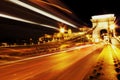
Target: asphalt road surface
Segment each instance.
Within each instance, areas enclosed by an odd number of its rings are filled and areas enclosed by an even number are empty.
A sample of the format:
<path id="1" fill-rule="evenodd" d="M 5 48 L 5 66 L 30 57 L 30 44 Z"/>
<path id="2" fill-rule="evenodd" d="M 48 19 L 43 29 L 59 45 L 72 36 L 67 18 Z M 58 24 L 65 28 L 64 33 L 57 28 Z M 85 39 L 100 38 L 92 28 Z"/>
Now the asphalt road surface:
<path id="1" fill-rule="evenodd" d="M 110 44 L 90 44 L 92 45 L 87 45 L 75 47 L 68 49 L 64 51 L 54 53 L 54 54 L 34 57 L 26 59 L 0 66 L 0 80 L 120 80 L 120 73 L 119 75 L 120 70 L 119 66 L 120 62 L 119 54 L 120 52 L 119 48 Z"/>

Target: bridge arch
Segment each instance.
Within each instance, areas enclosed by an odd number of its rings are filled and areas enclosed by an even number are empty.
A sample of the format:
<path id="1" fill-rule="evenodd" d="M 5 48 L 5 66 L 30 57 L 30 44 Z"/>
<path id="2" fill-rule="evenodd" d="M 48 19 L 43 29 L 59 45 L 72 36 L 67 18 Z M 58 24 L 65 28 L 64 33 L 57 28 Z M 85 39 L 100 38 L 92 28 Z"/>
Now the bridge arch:
<path id="1" fill-rule="evenodd" d="M 92 28 L 96 28 L 93 30 L 92 36 L 93 40 L 93 42 L 101 42 L 99 41 L 103 40 L 103 36 L 104 37 L 103 35 L 107 36 L 109 37 L 111 34 L 110 35 L 111 31 L 111 27 L 109 26 L 111 26 L 116 23 L 114 23 L 116 16 L 115 18 L 114 14 L 105 14 L 103 15 L 98 15 L 92 16 L 91 23 L 92 21 Z M 115 29 L 115 28 L 114 27 L 114 29 Z M 105 34 L 103 34 L 103 33 L 104 33 Z"/>
<path id="2" fill-rule="evenodd" d="M 103 39 L 104 39 L 104 36 L 107 36 L 107 31 L 108 33 L 107 29 L 101 29 L 100 32 L 100 38 Z"/>

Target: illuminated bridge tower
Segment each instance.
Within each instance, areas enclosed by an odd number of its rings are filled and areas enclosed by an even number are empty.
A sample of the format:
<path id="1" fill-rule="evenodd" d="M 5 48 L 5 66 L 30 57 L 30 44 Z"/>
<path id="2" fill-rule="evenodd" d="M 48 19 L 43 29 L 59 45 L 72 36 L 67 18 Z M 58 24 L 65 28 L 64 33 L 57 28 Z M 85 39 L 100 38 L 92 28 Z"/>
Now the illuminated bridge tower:
<path id="1" fill-rule="evenodd" d="M 92 21 L 92 26 L 94 27 L 91 27 L 95 29 L 94 30 L 92 34 L 93 42 L 100 42 L 102 40 L 106 40 L 110 41 L 110 37 L 113 36 L 114 33 L 112 32 L 116 30 L 114 30 L 115 28 L 114 27 L 114 23 L 116 16 L 115 18 L 114 14 L 106 14 L 104 15 L 100 15 L 92 16 L 91 23 Z"/>

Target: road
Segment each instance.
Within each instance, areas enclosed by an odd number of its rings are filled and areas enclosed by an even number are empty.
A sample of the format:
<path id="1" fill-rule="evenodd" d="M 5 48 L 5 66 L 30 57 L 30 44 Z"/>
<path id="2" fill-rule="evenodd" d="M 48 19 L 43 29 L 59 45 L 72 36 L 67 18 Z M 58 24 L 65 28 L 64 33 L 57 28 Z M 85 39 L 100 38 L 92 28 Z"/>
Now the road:
<path id="1" fill-rule="evenodd" d="M 53 54 L 45 56 L 39 56 L 31 58 L 30 58 L 16 62 L 0 66 L 0 80 L 119 80 L 120 76 L 119 72 L 120 72 L 119 66 L 119 62 L 120 58 L 119 59 L 120 52 L 119 48 L 109 44 L 104 45 L 102 44 L 92 44 L 90 45 L 80 46 L 71 48 L 66 50 L 66 51 L 57 52 Z"/>

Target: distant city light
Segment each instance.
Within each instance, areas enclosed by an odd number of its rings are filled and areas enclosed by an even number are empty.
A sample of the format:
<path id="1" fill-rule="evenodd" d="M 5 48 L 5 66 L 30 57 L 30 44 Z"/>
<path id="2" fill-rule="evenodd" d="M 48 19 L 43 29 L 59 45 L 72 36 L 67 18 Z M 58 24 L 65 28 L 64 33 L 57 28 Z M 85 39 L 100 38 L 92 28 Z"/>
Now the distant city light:
<path id="1" fill-rule="evenodd" d="M 60 33 L 64 33 L 65 31 L 65 29 L 64 28 L 60 28 Z"/>
<path id="2" fill-rule="evenodd" d="M 63 23 L 73 27 L 76 28 L 78 27 L 73 24 L 58 17 L 49 13 L 39 9 L 30 5 L 25 3 L 18 0 L 8 0 L 11 2 L 26 8 L 38 13 L 48 17 L 55 20 Z"/>

